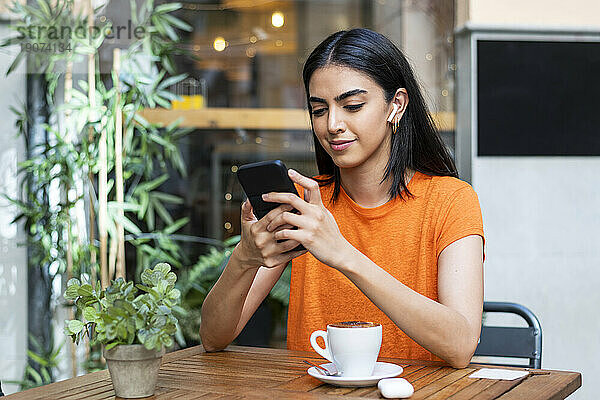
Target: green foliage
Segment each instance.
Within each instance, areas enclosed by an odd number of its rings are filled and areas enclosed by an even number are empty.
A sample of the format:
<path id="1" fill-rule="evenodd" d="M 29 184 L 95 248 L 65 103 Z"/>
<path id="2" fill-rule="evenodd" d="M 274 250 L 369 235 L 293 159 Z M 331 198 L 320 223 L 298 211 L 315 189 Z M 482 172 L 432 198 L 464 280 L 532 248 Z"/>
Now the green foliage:
<path id="1" fill-rule="evenodd" d="M 235 236 L 224 242 L 222 249 L 211 247 L 208 253 L 200 256 L 198 260 L 192 267 L 181 271 L 178 286 L 181 292 L 182 298 L 182 307 L 185 311 L 184 315 L 179 316 L 183 337 L 187 340 L 191 340 L 196 342 L 200 341 L 199 331 L 200 325 L 200 312 L 201 306 L 205 298 L 212 287 L 216 282 L 227 262 L 235 246 L 240 241 L 240 236 Z"/>
<path id="2" fill-rule="evenodd" d="M 173 337 L 177 331 L 177 319 L 172 312 L 179 309 L 180 291 L 175 286 L 177 278 L 167 263 L 159 263 L 152 269 L 145 269 L 141 275 L 142 283 L 136 285 L 132 282 L 126 282 L 121 278 L 116 279 L 105 290 L 101 290 L 99 285 L 95 288 L 74 278 L 68 282 L 64 297 L 74 302 L 81 315 L 80 319 L 65 321 L 65 334 L 71 337 L 74 342 L 78 344 L 84 335 L 88 335 L 92 344 L 99 343 L 110 349 L 120 344 L 142 344 L 148 349 L 160 350 L 163 346 L 168 347 L 173 346 Z"/>
<path id="3" fill-rule="evenodd" d="M 211 247 L 207 254 L 201 255 L 193 266 L 180 272 L 177 287 L 181 290 L 182 302 L 182 308 L 187 312 L 179 317 L 183 335 L 186 339 L 200 342 L 199 330 L 201 319 L 200 310 L 204 300 L 220 276 L 228 261 L 235 246 L 240 241 L 240 236 L 234 236 L 223 242 L 222 248 Z M 280 321 L 289 303 L 291 269 L 289 265 L 269 294 L 268 299 L 271 303 L 275 321 Z"/>
<path id="4" fill-rule="evenodd" d="M 63 46 L 72 43 L 72 37 L 64 38 L 56 32 L 61 32 L 60 28 L 65 26 L 74 28 L 73 33 L 78 26 L 83 34 L 87 33 L 85 26 L 86 20 L 73 13 L 73 0 L 66 0 L 55 2 L 48 0 L 37 0 L 37 5 L 23 4 L 19 1 L 14 1 L 10 10 L 15 14 L 20 17 L 10 24 L 10 28 L 16 31 L 19 35 L 4 39 L 0 44 L 0 48 L 18 44 L 23 50 L 31 49 L 35 46 L 44 46 L 48 44 L 48 48 L 63 48 L 64 52 L 32 51 L 22 51 L 13 61 L 6 74 L 12 73 L 26 58 L 28 61 L 28 68 L 30 73 L 47 73 L 49 78 L 53 73 L 55 65 L 65 58 L 65 52 L 72 59 L 75 52 L 69 51 Z M 43 27 L 48 29 L 37 29 Z"/>
<path id="5" fill-rule="evenodd" d="M 191 31 L 192 27 L 183 21 L 171 15 L 172 12 L 178 10 L 182 7 L 181 3 L 167 3 L 154 7 L 155 0 L 143 0 L 139 11 L 137 8 L 136 0 L 130 0 L 132 12 L 132 19 L 134 24 L 148 27 L 146 34 L 142 40 L 137 42 L 132 49 L 136 51 L 141 47 L 146 54 L 152 54 L 165 68 L 168 73 L 173 74 L 175 70 L 172 55 L 182 54 L 182 50 L 176 46 L 179 39 L 175 29 L 180 29 L 186 31 Z"/>
<path id="6" fill-rule="evenodd" d="M 8 71 L 10 75 L 26 57 L 29 72 L 42 74 L 45 78 L 51 123 L 43 126 L 48 143 L 32 149 L 30 157 L 19 165 L 23 186 L 21 193 L 4 194 L 21 211 L 16 220 L 25 222 L 33 265 L 43 267 L 50 265 L 60 274 L 66 270 L 67 247 L 72 252 L 75 277 L 99 267 L 91 264 L 90 254 L 98 244 L 83 242 L 78 228 L 90 232 L 89 221 L 74 221 L 75 209 L 90 191 L 85 186 L 77 191 L 77 186 L 90 185 L 92 193 L 96 193 L 97 181 L 88 182 L 88 174 L 99 172 L 98 140 L 103 132 L 107 136 L 109 189 L 114 187 L 114 142 L 116 113 L 119 108 L 123 111 L 124 151 L 123 167 L 125 202 L 116 203 L 116 190 L 108 190 L 108 232 L 111 238 L 117 238 L 117 222 L 134 236 L 127 236 L 137 249 L 138 267 L 164 260 L 179 268 L 185 260 L 177 244 L 169 239 L 136 240 L 135 236 L 145 233 L 170 234 L 183 227 L 188 219 L 174 220 L 167 207 L 183 202 L 181 198 L 161 192 L 159 186 L 168 179 L 170 169 L 186 175 L 185 165 L 177 143 L 191 129 L 180 129 L 177 121 L 165 127 L 147 122 L 136 114 L 143 108 L 162 106 L 168 108 L 175 95 L 169 91 L 169 87 L 184 79 L 186 75 L 174 75 L 172 56 L 181 53 L 176 46 L 180 41 L 175 29 L 191 30 L 191 26 L 170 14 L 182 7 L 178 2 L 155 6 L 155 0 L 145 0 L 138 10 L 135 0 L 131 2 L 132 18 L 137 32 L 143 32 L 140 38 L 123 51 L 121 76 L 112 75 L 113 83 L 107 85 L 96 74 L 95 106 L 88 97 L 88 81 L 75 82 L 71 91 L 71 100 L 65 105 L 55 98 L 55 89 L 63 76 L 67 62 L 85 61 L 86 55 L 98 53 L 111 22 L 95 23 L 98 29 L 91 31 L 87 28 L 87 16 L 76 13 L 73 0 L 37 0 L 35 4 L 14 2 L 10 10 L 17 17 L 10 26 L 16 33 L 0 42 L 0 47 L 20 46 L 22 50 L 37 44 L 63 45 L 63 51 L 20 51 Z M 30 112 L 24 107 L 10 107 L 17 116 L 16 129 L 28 144 L 28 129 Z M 121 80 L 121 97 L 118 105 L 114 81 Z M 92 194 L 92 205 L 97 208 L 98 199 Z M 52 197 L 58 190 L 60 197 Z"/>
<path id="7" fill-rule="evenodd" d="M 170 204 L 178 204 L 183 200 L 161 192 L 158 185 L 147 188 L 147 193 L 135 189 L 159 178 L 164 182 L 173 170 L 185 176 L 186 171 L 178 145 L 179 139 L 191 130 L 178 128 L 178 121 L 165 127 L 145 121 L 136 114 L 143 108 L 168 107 L 176 95 L 169 92 L 169 87 L 184 79 L 185 75 L 176 75 L 172 56 L 184 52 L 179 48 L 177 30 L 192 30 L 189 25 L 171 14 L 182 7 L 176 2 L 156 6 L 154 0 L 131 1 L 133 28 L 146 33 L 122 52 L 120 77 L 114 74 L 104 83 L 96 67 L 94 103 L 88 97 L 88 81 L 74 82 L 69 103 L 61 105 L 56 91 L 65 75 L 65 66 L 71 63 L 85 62 L 89 54 L 98 54 L 112 21 L 108 20 L 101 24 L 94 14 L 95 31 L 88 31 L 88 17 L 76 12 L 74 0 L 37 0 L 33 2 L 12 1 L 11 11 L 15 17 L 8 26 L 14 31 L 9 37 L 0 39 L 0 49 L 17 45 L 20 49 L 6 74 L 12 74 L 25 60 L 29 74 L 38 74 L 45 84 L 49 116 L 47 123 L 36 136 L 49 138 L 45 144 L 32 149 L 28 129 L 33 113 L 23 105 L 10 108 L 17 115 L 16 130 L 26 143 L 29 158 L 19 165 L 23 187 L 20 192 L 3 194 L 20 210 L 14 222 L 21 221 L 25 226 L 31 267 L 64 274 L 69 251 L 73 261 L 73 276 L 81 276 L 85 281 L 99 266 L 91 263 L 91 252 L 97 250 L 98 243 L 89 241 L 82 233 L 95 229 L 86 218 L 77 219 L 88 204 L 88 195 L 93 208 L 97 208 L 97 180 L 88 180 L 88 175 L 99 171 L 98 143 L 102 133 L 106 134 L 108 149 L 108 233 L 113 240 L 117 235 L 116 222 L 124 226 L 129 242 L 136 247 L 139 272 L 147 265 L 166 260 L 174 266 L 183 266 L 185 260 L 177 244 L 167 237 L 187 224 L 187 218 L 174 221 L 168 209 Z M 114 143 L 116 116 L 119 107 L 123 111 L 124 152 L 123 167 L 125 202 L 117 202 L 114 187 Z M 155 319 L 142 335 L 146 344 L 169 343 L 171 339 L 165 335 L 173 330 L 172 315 L 163 313 L 163 308 L 155 310 L 146 306 Z M 81 320 L 69 322 L 68 327 L 79 340 L 85 333 L 98 332 L 95 328 L 98 324 L 87 319 L 101 318 L 84 307 L 81 311 Z M 84 297 L 99 313 L 100 303 L 91 302 L 101 294 L 100 289 L 80 282 L 76 294 L 71 287 L 70 294 L 84 303 Z M 39 368 L 28 372 L 26 378 L 37 384 L 46 381 Z M 131 326 L 122 322 L 116 329 L 114 341 L 125 340 L 121 334 Z M 115 83 L 118 78 L 121 83 L 120 103 L 117 102 Z M 136 236 L 144 233 L 157 235 L 151 239 L 135 240 Z M 43 43 L 54 51 L 30 51 Z M 95 358 L 88 363 L 90 368 L 98 368 L 99 352 Z M 116 284 L 117 291 L 135 290 Z M 111 328 L 103 333 L 107 337 L 115 334 Z"/>
<path id="8" fill-rule="evenodd" d="M 14 222 L 23 220 L 27 237 L 27 243 L 32 255 L 32 264 L 38 266 L 55 265 L 57 273 L 62 273 L 66 268 L 66 257 L 67 245 L 70 241 L 73 260 L 76 267 L 75 273 L 89 270 L 91 245 L 75 239 L 74 227 L 71 222 L 71 211 L 77 202 L 83 198 L 83 194 L 70 190 L 68 195 L 53 203 L 48 199 L 52 187 L 75 188 L 77 179 L 82 177 L 79 172 L 87 166 L 87 155 L 82 150 L 82 146 L 68 141 L 56 130 L 46 124 L 45 129 L 53 135 L 54 143 L 41 145 L 34 149 L 35 155 L 19 164 L 19 174 L 24 177 L 22 185 L 23 200 L 15 192 L 4 196 L 19 209 L 20 213 L 16 217 Z M 27 125 L 23 120 L 22 125 Z"/>
<path id="9" fill-rule="evenodd" d="M 33 335 L 29 335 L 29 339 L 34 350 L 27 350 L 28 360 L 24 372 L 23 379 L 19 381 L 4 381 L 4 383 L 17 384 L 20 386 L 20 390 L 25 390 L 45 385 L 52 382 L 52 370 L 58 366 L 59 360 L 59 355 L 62 348 L 62 345 L 57 348 L 52 348 L 46 351 L 40 343 Z M 35 364 L 39 369 L 34 368 Z"/>

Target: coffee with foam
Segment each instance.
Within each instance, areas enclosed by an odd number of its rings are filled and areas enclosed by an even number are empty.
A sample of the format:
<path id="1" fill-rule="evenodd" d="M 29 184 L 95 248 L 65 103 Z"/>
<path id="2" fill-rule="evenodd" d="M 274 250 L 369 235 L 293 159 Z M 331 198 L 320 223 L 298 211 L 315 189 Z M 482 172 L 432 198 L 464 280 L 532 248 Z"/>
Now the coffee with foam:
<path id="1" fill-rule="evenodd" d="M 328 326 L 336 328 L 369 328 L 379 326 L 380 324 L 372 322 L 362 321 L 342 321 L 344 322 L 340 322 L 329 324 L 328 325 Z"/>

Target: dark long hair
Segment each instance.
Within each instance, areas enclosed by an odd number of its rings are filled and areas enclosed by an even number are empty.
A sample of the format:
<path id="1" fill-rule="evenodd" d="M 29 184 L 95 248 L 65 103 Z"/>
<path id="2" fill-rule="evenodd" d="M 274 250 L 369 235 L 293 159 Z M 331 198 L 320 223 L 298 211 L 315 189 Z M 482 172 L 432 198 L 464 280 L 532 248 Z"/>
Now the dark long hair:
<path id="1" fill-rule="evenodd" d="M 403 194 L 410 197 L 404 172 L 409 168 L 430 175 L 459 177 L 456 167 L 434 124 L 411 68 L 403 53 L 385 36 L 365 28 L 358 28 L 332 34 L 317 46 L 306 60 L 303 70 L 303 76 L 309 112 L 312 112 L 309 97 L 309 83 L 313 74 L 317 69 L 330 65 L 348 67 L 363 73 L 370 77 L 383 89 L 386 102 L 391 103 L 398 88 L 405 88 L 408 94 L 409 101 L 396 133 L 392 135 L 390 157 L 387 163 L 382 183 L 391 176 L 392 184 L 389 192 L 390 200 L 398 196 L 404 200 Z M 312 128 L 317 165 L 320 174 L 328 177 L 318 180 L 321 186 L 334 183 L 333 201 L 337 200 L 340 191 L 341 181 L 339 168 L 321 145 Z"/>

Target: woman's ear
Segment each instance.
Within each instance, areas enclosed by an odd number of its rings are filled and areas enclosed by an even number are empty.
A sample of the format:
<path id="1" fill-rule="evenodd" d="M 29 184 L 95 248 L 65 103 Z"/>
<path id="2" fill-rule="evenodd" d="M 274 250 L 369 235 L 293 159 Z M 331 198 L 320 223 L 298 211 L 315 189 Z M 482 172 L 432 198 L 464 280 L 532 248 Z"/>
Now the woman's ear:
<path id="1" fill-rule="evenodd" d="M 406 110 L 409 101 L 407 92 L 405 88 L 399 88 L 396 92 L 392 101 L 392 105 L 393 109 L 389 116 L 387 121 L 393 123 L 395 119 L 400 120 Z"/>

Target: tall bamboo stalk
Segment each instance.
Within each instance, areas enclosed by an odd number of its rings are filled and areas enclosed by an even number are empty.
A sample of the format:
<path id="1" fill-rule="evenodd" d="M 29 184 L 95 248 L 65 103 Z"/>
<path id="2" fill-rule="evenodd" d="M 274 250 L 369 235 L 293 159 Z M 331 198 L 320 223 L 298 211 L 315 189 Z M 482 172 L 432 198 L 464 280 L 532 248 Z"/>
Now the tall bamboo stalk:
<path id="1" fill-rule="evenodd" d="M 110 238 L 108 250 L 108 280 L 114 279 L 115 269 L 117 256 L 118 244 L 118 238 L 111 236 Z"/>
<path id="2" fill-rule="evenodd" d="M 123 124 L 122 117 L 120 85 L 120 71 L 121 67 L 120 52 L 120 48 L 115 48 L 113 52 L 113 68 L 116 79 L 114 83 L 116 90 L 115 125 L 115 167 L 116 189 L 116 199 L 119 204 L 123 204 L 124 200 L 123 163 L 123 130 L 122 132 Z M 116 263 L 116 278 L 121 277 L 125 280 L 125 250 L 124 229 L 121 223 L 117 222 L 116 227 L 118 239 Z M 121 217 L 125 216 L 122 208 L 119 208 L 118 212 Z"/>
<path id="3" fill-rule="evenodd" d="M 91 170 L 88 172 L 89 184 L 89 235 L 90 245 L 91 281 L 94 288 L 97 280 L 96 273 L 96 268 L 97 258 L 95 246 L 95 229 L 96 223 L 94 201 L 95 196 L 94 185 L 94 176 Z M 95 109 L 96 105 L 95 96 L 95 54 L 91 53 L 88 57 L 88 95 L 90 107 L 91 109 Z M 93 12 L 93 6 L 91 0 L 87 0 L 88 28 L 91 36 L 94 25 Z M 90 125 L 89 129 L 88 138 L 89 143 L 94 142 L 94 129 Z"/>
<path id="4" fill-rule="evenodd" d="M 102 288 L 107 287 L 109 283 L 107 263 L 107 229 L 106 225 L 107 217 L 107 154 L 106 131 L 102 125 L 98 146 L 99 158 L 98 191 L 98 227 L 100 243 L 100 262 L 101 280 Z M 95 99 L 95 54 L 91 54 L 88 58 L 88 80 L 90 106 L 93 110 L 96 106 Z M 93 33 L 94 21 L 94 13 L 92 1 L 88 0 L 87 15 L 90 38 Z M 94 140 L 93 129 L 90 132 L 90 140 Z M 94 229 L 92 224 L 91 229 Z M 92 256 L 93 260 L 96 257 Z"/>
<path id="5" fill-rule="evenodd" d="M 102 123 L 99 145 L 99 167 L 98 184 L 99 188 L 98 193 L 98 226 L 100 242 L 100 255 L 101 281 L 102 287 L 105 288 L 109 285 L 109 279 L 107 259 L 107 246 L 108 242 L 107 227 L 107 167 L 107 142 L 106 125 Z"/>
<path id="6" fill-rule="evenodd" d="M 107 227 L 107 144 L 106 129 L 103 125 L 100 137 L 99 146 L 99 162 L 100 164 L 98 178 L 99 185 L 98 196 L 98 227 L 100 243 L 100 259 L 101 281 L 102 287 L 105 288 L 109 285 L 109 279 L 107 259 L 107 246 L 108 242 Z"/>
<path id="7" fill-rule="evenodd" d="M 67 209 L 69 211 L 69 215 L 67 223 L 67 231 L 66 236 L 67 240 L 66 261 L 67 267 L 66 265 L 67 283 L 72 277 L 73 265 L 71 227 L 70 203 L 69 196 L 70 187 L 67 183 L 65 190 Z M 69 104 L 72 97 L 72 86 L 73 82 L 72 78 L 73 62 L 68 60 L 66 67 L 64 90 L 64 100 L 65 104 Z M 75 343 L 71 341 L 70 345 L 71 369 L 72 378 L 73 377 L 77 376 L 77 359 Z M 71 142 L 71 130 L 68 122 L 71 112 L 68 108 L 65 112 L 65 125 L 67 126 L 66 137 L 67 142 Z M 74 312 L 73 307 L 68 307 L 68 311 L 67 311 L 69 320 L 74 320 Z"/>

